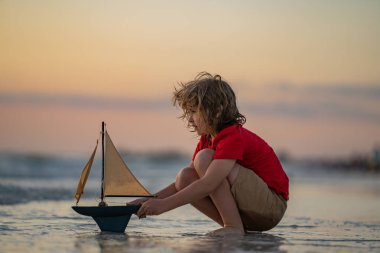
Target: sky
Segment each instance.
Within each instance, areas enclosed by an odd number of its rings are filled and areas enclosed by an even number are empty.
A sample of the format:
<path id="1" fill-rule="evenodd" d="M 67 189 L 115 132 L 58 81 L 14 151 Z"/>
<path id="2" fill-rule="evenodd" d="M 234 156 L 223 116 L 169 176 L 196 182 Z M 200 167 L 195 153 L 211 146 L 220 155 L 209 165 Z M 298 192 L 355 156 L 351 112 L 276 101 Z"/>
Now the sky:
<path id="1" fill-rule="evenodd" d="M 171 104 L 172 89 L 180 82 L 190 81 L 202 70 L 221 75 L 235 89 L 240 110 L 248 118 L 245 126 L 263 138 L 278 152 L 285 151 L 296 157 L 335 157 L 371 151 L 380 141 L 380 1 L 175 1 L 16 1 L 0 0 L 0 152 L 46 153 L 65 156 L 90 153 L 98 137 L 101 121 L 106 121 L 108 130 L 116 145 L 124 149 L 142 151 L 173 150 L 192 153 L 198 138 L 186 128 L 186 123 L 177 118 L 182 112 Z"/>

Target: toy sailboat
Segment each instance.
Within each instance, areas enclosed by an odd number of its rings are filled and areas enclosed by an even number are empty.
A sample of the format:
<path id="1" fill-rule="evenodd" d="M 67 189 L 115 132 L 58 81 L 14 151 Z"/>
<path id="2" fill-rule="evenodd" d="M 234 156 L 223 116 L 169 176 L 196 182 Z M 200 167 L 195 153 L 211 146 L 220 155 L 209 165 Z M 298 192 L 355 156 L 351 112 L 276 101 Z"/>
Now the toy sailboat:
<path id="1" fill-rule="evenodd" d="M 98 145 L 98 142 L 89 160 L 83 170 L 80 178 L 75 196 L 77 201 L 75 206 L 71 207 L 78 213 L 87 216 L 91 216 L 98 225 L 101 231 L 119 232 L 123 233 L 124 232 L 132 214 L 137 212 L 141 205 L 108 206 L 103 198 L 107 197 L 153 197 L 135 177 L 124 162 L 111 140 L 110 137 L 105 129 L 105 123 L 102 121 L 102 172 L 101 195 L 101 201 L 98 206 L 78 206 L 78 203 L 82 194 L 89 174 L 91 169 Z"/>

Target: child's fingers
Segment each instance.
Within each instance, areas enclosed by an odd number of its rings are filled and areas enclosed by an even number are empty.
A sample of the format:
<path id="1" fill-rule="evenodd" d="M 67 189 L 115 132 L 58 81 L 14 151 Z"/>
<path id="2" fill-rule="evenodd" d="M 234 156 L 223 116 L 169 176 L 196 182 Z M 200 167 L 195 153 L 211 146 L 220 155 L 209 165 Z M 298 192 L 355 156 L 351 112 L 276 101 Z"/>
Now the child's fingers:
<path id="1" fill-rule="evenodd" d="M 140 218 L 145 218 L 146 216 L 146 211 L 144 207 L 144 205 L 142 205 L 139 209 L 137 213 L 137 216 Z"/>
<path id="2" fill-rule="evenodd" d="M 147 199 L 145 198 L 138 198 L 140 199 L 136 199 L 130 202 L 127 202 L 126 205 L 140 205 L 144 203 Z"/>

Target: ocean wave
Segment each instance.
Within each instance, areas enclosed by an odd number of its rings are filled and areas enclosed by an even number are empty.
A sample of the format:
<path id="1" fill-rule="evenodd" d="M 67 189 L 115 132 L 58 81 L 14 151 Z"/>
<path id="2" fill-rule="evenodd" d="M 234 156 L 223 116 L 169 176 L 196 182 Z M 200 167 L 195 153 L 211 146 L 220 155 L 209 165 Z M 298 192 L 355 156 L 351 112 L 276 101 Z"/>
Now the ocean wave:
<path id="1" fill-rule="evenodd" d="M 32 180 L 19 180 L 21 179 L 8 180 L 0 180 L 0 205 L 11 205 L 27 203 L 33 201 L 49 201 L 74 200 L 77 182 L 72 180 Z M 100 190 L 98 186 L 98 182 L 92 180 L 87 182 L 85 193 L 82 197 L 82 199 L 98 197 Z"/>
<path id="2" fill-rule="evenodd" d="M 0 154 L 0 177 L 5 178 L 79 178 L 83 168 L 89 158 L 64 158 L 53 156 L 37 154 L 2 153 Z M 188 164 L 188 159 L 176 153 L 165 152 L 161 153 L 148 153 L 144 154 L 138 153 L 132 153 L 127 155 L 125 152 L 121 152 L 124 159 L 130 168 L 136 176 L 145 176 L 154 173 L 159 170 L 160 172 L 165 171 L 178 170 L 182 167 Z M 95 159 L 91 173 L 95 177 L 99 178 L 101 174 L 101 163 L 100 159 Z"/>
<path id="3" fill-rule="evenodd" d="M 66 200 L 73 199 L 73 194 L 74 196 L 73 190 L 68 189 L 52 188 L 35 188 L 25 187 L 25 188 L 13 185 L 0 185 L 0 205 L 11 205 L 25 203 L 32 201 L 58 200 Z"/>
<path id="4" fill-rule="evenodd" d="M 52 156 L 44 155 L 0 153 L 0 205 L 12 205 L 26 203 L 32 201 L 74 200 L 74 196 L 79 178 L 83 168 L 87 160 L 76 158 L 61 158 Z M 181 162 L 171 157 L 161 160 L 154 158 L 145 158 L 142 156 L 128 156 L 128 165 L 134 174 L 140 181 L 144 185 L 153 192 L 174 179 L 179 166 Z M 86 185 L 85 193 L 82 198 L 97 198 L 100 192 L 101 170 L 101 165 L 100 160 L 95 160 Z"/>
<path id="5" fill-rule="evenodd" d="M 30 178 L 39 178 L 66 177 L 70 177 L 78 175 L 78 168 L 83 167 L 81 159 L 65 159 L 46 155 L 30 154 L 2 153 L 0 153 L 0 176 L 4 178 L 12 177 L 19 178 L 25 177 Z"/>

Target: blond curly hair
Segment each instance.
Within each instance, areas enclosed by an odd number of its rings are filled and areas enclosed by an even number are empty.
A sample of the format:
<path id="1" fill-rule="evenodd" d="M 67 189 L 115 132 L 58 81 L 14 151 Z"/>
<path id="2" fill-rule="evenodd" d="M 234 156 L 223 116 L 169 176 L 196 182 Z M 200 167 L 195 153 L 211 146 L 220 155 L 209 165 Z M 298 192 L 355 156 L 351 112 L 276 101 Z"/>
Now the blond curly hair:
<path id="1" fill-rule="evenodd" d="M 228 83 L 222 79 L 221 75 L 212 75 L 206 72 L 201 72 L 194 78 L 196 79 L 183 83 L 179 81 L 179 87 L 175 87 L 172 100 L 173 101 L 173 105 L 182 108 L 183 112 L 180 118 L 188 120 L 188 125 L 190 128 L 189 119 L 192 111 L 196 110 L 200 112 L 204 120 L 211 130 L 212 134 L 216 134 L 229 125 L 238 124 L 243 125 L 246 121 L 246 119 L 239 111 L 236 104 L 236 97 L 234 92 Z"/>

